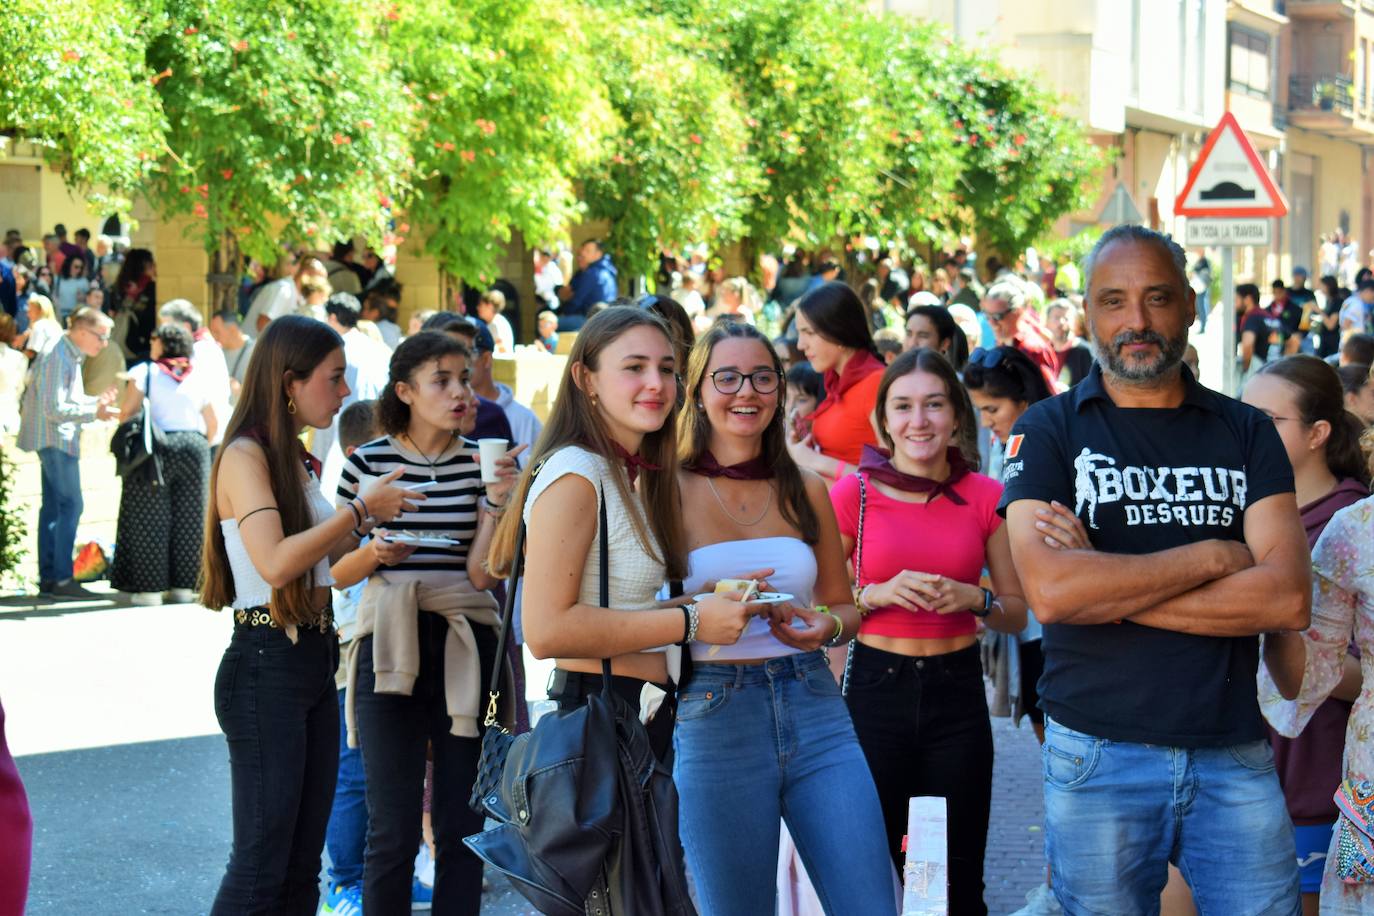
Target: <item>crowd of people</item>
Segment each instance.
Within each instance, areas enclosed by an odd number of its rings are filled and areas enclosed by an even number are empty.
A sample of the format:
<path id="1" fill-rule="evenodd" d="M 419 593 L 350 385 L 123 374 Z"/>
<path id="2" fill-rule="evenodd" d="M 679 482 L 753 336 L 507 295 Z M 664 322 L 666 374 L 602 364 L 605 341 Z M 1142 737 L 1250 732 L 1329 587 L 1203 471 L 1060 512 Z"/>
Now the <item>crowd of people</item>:
<path id="1" fill-rule="evenodd" d="M 569 252 L 533 252 L 537 326 L 529 346 L 568 355 L 546 424 L 493 378 L 493 359 L 517 351 L 518 291 L 503 281 L 399 328 L 399 286 L 373 252 L 302 252 L 247 278 L 236 307 L 205 316 L 185 300 L 158 301 L 152 256 L 135 248 L 111 259 L 57 237 L 54 300 L 12 244 L 6 261 L 17 303 L 0 318 L 0 381 L 23 391 L 12 429 L 40 461 L 39 591 L 60 600 L 89 594 L 72 577 L 82 426 L 98 419 L 148 423 L 158 432 L 154 458 L 124 477 L 111 582 L 138 604 L 197 601 L 235 616 L 212 699 L 230 748 L 234 844 L 212 913 L 402 913 L 419 901 L 444 914 L 480 912 L 483 863 L 462 841 L 483 827 L 467 800 L 479 770 L 485 682 L 496 665 L 503 579 L 523 562 L 514 640 L 505 649 L 523 696 L 521 648 L 555 663 L 548 699 L 566 712 L 602 689 L 601 659 L 611 659 L 611 688 L 640 713 L 654 755 L 677 784 L 682 860 L 703 913 L 770 913 L 797 872 L 824 913 L 897 913 L 910 798 L 945 799 L 948 913 L 982 915 L 993 780 L 992 716 L 1029 719 L 1044 759 L 1046 870 L 1022 913 L 1151 913 L 1171 879 L 1206 913 L 1374 912 L 1358 812 L 1374 798 L 1362 658 L 1374 657 L 1361 609 L 1372 605 L 1370 463 L 1360 443 L 1372 418 L 1374 279 L 1308 291 L 1301 268 L 1263 306 L 1256 286 L 1237 288 L 1240 401 L 1202 388 L 1188 334 L 1205 302 L 1182 249 L 1164 235 L 1130 225 L 1106 232 L 1083 263 L 977 258 L 967 243 L 932 270 L 898 256 L 794 252 L 761 259 L 759 284 L 727 275 L 704 248 L 662 256 L 655 294 L 622 298 L 614 264 L 596 240 Z M 478 442 L 503 439 L 503 456 L 484 467 Z M 530 726 L 523 702 L 503 714 L 516 731 Z M 321 852 L 328 848 L 327 893 L 319 900 Z"/>

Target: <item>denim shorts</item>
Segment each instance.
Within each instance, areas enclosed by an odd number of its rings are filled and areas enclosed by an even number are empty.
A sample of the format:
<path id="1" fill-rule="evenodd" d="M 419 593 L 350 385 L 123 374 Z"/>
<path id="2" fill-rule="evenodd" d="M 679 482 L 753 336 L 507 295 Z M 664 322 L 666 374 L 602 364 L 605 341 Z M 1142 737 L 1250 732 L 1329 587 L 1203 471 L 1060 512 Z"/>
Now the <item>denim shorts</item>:
<path id="1" fill-rule="evenodd" d="M 1301 909 L 1294 835 L 1276 775 L 1271 747 L 1266 739 L 1221 747 L 1180 748 L 1111 741 L 1073 730 L 1047 716 L 1043 756 L 1047 848 L 1056 896 L 1067 914 L 1156 914 L 1170 861 L 1180 868 L 1202 913 L 1223 913 L 1229 916 L 1299 916 Z"/>

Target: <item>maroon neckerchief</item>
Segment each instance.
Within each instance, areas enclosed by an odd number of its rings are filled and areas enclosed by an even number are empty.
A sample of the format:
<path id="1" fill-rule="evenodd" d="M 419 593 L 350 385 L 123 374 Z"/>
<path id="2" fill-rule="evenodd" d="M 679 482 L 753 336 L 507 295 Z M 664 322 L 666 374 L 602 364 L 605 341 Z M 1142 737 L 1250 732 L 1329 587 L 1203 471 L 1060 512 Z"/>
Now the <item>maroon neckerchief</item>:
<path id="1" fill-rule="evenodd" d="M 765 460 L 762 455 L 728 466 L 721 465 L 708 448 L 697 459 L 685 468 L 692 472 L 710 478 L 723 477 L 736 480 L 762 480 L 771 479 L 776 476 L 774 469 Z"/>
<path id="2" fill-rule="evenodd" d="M 211 338 L 212 336 L 207 328 L 201 327 L 196 330 L 193 334 L 193 340 L 198 343 Z"/>
<path id="3" fill-rule="evenodd" d="M 805 419 L 813 421 L 837 403 L 846 391 L 873 373 L 885 371 L 886 367 L 884 363 L 868 351 L 856 351 L 840 374 L 831 369 L 824 373 L 825 398 Z"/>
<path id="4" fill-rule="evenodd" d="M 637 454 L 631 454 L 618 443 L 612 440 L 612 445 L 618 458 L 624 463 L 630 485 L 634 487 L 640 469 L 651 471 L 660 471 L 660 467 L 649 462 Z"/>
<path id="5" fill-rule="evenodd" d="M 322 462 L 307 450 L 304 445 L 297 439 L 297 443 L 302 463 L 306 470 L 318 481 L 322 471 Z M 241 435 L 257 443 L 265 449 L 268 449 L 268 440 L 265 431 L 257 427 L 242 430 Z"/>
<path id="6" fill-rule="evenodd" d="M 156 365 L 161 369 L 177 383 L 181 383 L 191 374 L 193 366 L 190 359 L 186 357 L 176 357 L 174 358 L 164 358 L 156 360 Z"/>
<path id="7" fill-rule="evenodd" d="M 960 450 L 955 447 L 947 448 L 946 456 L 951 471 L 945 480 L 939 481 L 902 472 L 893 465 L 888 452 L 870 445 L 864 445 L 862 450 L 859 471 L 868 474 L 870 478 L 907 492 L 930 493 L 931 500 L 944 493 L 954 505 L 966 505 L 967 501 L 955 491 L 954 486 L 971 471 Z"/>

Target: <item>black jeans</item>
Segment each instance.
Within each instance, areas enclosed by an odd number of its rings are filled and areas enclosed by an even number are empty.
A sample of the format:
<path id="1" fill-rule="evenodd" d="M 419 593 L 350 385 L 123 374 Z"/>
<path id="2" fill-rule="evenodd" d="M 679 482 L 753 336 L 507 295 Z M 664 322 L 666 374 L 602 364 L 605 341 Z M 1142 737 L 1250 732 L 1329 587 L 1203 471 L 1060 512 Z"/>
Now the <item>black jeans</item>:
<path id="1" fill-rule="evenodd" d="M 900 871 L 903 863 L 902 838 L 906 833 L 909 799 L 916 796 L 944 797 L 947 801 L 949 860 L 949 913 L 953 916 L 985 916 L 983 870 L 990 809 L 993 762 L 993 742 L 977 646 L 938 656 L 915 658 L 854 644 L 847 699 L 855 730 L 876 784 L 893 861 Z"/>
<path id="2" fill-rule="evenodd" d="M 212 910 L 212 916 L 265 913 L 313 916 L 317 905 L 322 850 L 334 792 L 338 761 L 339 721 L 334 676 L 340 655 L 336 634 L 302 626 L 294 645 L 280 628 L 237 626 L 217 672 L 214 693 L 216 715 L 228 741 L 232 787 L 233 845 L 229 862 Z"/>
<path id="3" fill-rule="evenodd" d="M 366 913 L 387 914 L 410 913 L 413 864 L 421 839 L 421 822 L 427 747 L 432 744 L 434 769 L 431 813 L 436 849 L 436 866 L 433 906 L 435 916 L 480 913 L 483 864 L 462 842 L 464 837 L 480 832 L 485 820 L 466 805 L 476 778 L 481 738 L 452 736 L 444 689 L 444 647 L 449 623 L 439 614 L 420 612 L 420 666 L 411 695 L 376 694 L 372 637 L 360 639 L 354 703 L 365 775 L 368 827 L 363 883 L 363 906 Z M 481 666 L 482 703 L 478 717 L 484 713 L 486 690 L 496 652 L 496 632 L 489 626 L 473 625 Z"/>

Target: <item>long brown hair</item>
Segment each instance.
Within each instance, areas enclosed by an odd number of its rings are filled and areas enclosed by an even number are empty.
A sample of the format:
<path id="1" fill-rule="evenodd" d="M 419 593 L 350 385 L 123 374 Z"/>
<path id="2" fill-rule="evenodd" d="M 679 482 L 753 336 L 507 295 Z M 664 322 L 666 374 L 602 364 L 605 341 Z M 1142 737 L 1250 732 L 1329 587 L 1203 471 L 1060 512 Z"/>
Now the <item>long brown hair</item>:
<path id="1" fill-rule="evenodd" d="M 603 349 L 635 327 L 650 327 L 660 332 L 672 346 L 673 337 L 663 320 L 651 311 L 627 308 L 608 308 L 591 317 L 576 336 L 551 413 L 494 536 L 487 558 L 487 569 L 494 575 L 507 575 L 515 558 L 515 544 L 534 469 L 548 456 L 568 445 L 582 446 L 606 458 L 611 467 L 614 484 L 629 507 L 637 505 L 623 464 L 615 455 L 613 441 L 596 406 L 577 382 L 575 369 L 595 373 Z M 640 473 L 640 493 L 647 520 L 636 511 L 630 512 L 634 527 L 643 548 L 666 566 L 668 579 L 686 578 L 686 535 L 682 525 L 677 470 L 677 415 L 682 403 L 680 391 L 662 428 L 645 435 L 638 454 L 661 470 Z M 650 530 L 659 544 L 654 550 Z"/>
<path id="2" fill-rule="evenodd" d="M 1293 389 L 1294 401 L 1302 422 L 1309 427 L 1321 420 L 1327 421 L 1331 430 L 1324 446 L 1324 456 L 1328 469 L 1338 478 L 1353 478 L 1368 487 L 1370 480 L 1370 471 L 1361 448 L 1361 441 L 1364 425 L 1359 418 L 1345 408 L 1344 389 L 1338 372 L 1323 360 L 1314 356 L 1301 354 L 1290 356 L 1265 364 L 1258 374 L 1272 375 L 1288 383 Z"/>
<path id="3" fill-rule="evenodd" d="M 718 322 L 697 339 L 689 355 L 686 379 L 686 408 L 678 418 L 679 455 L 683 464 L 693 464 L 706 452 L 710 444 L 711 426 L 705 410 L 698 405 L 714 346 L 727 339 L 745 339 L 758 341 L 767 352 L 779 376 L 778 401 L 773 418 L 763 432 L 761 458 L 775 472 L 778 489 L 778 504 L 784 520 L 800 532 L 803 542 L 814 546 L 819 540 L 819 520 L 807 495 L 802 474 L 788 452 L 785 429 L 786 385 L 781 361 L 767 337 L 751 325 L 725 320 Z"/>
<path id="4" fill-rule="evenodd" d="M 977 471 L 981 462 L 977 444 L 977 426 L 976 415 L 969 396 L 950 361 L 935 349 L 919 348 L 902 353 L 885 370 L 877 390 L 873 421 L 878 435 L 889 451 L 895 451 L 895 444 L 886 426 L 885 405 L 890 388 L 899 379 L 915 372 L 923 372 L 938 377 L 943 383 L 955 411 L 956 429 L 952 443 L 958 447 L 970 469 Z"/>
<path id="5" fill-rule="evenodd" d="M 227 447 L 236 439 L 248 435 L 261 445 L 268 469 L 272 495 L 278 509 L 284 535 L 289 537 L 315 525 L 302 481 L 302 448 L 288 404 L 287 385 L 292 381 L 307 379 L 332 352 L 343 347 L 342 338 L 329 326 L 312 318 L 292 315 L 273 320 L 255 344 L 245 376 L 239 400 L 228 423 L 223 446 L 217 454 L 211 474 L 202 560 L 201 602 L 204 606 L 217 609 L 232 605 L 237 594 L 220 524 L 217 499 L 218 472 Z M 271 592 L 270 612 L 279 625 L 298 625 L 313 621 L 321 610 L 312 603 L 313 573 L 308 573 Z"/>

